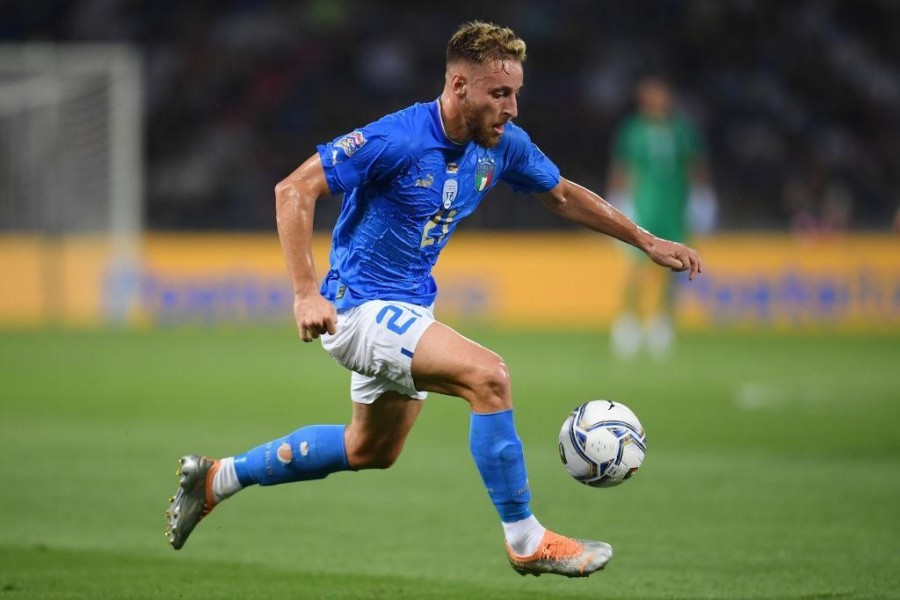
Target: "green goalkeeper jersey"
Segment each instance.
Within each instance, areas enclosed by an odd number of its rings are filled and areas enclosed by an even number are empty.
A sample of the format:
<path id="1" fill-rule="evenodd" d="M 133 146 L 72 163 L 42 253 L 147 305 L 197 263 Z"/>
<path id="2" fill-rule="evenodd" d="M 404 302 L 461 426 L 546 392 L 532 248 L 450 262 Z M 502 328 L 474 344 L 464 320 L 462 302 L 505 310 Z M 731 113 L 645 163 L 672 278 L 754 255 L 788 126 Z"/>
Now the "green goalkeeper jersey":
<path id="1" fill-rule="evenodd" d="M 626 119 L 618 133 L 614 149 L 614 156 L 625 168 L 628 174 L 637 223 L 655 235 L 675 241 L 684 241 L 686 232 L 685 216 L 689 192 L 692 163 L 703 154 L 702 144 L 698 131 L 685 119 L 676 116 L 665 120 L 651 120 L 639 114 Z"/>

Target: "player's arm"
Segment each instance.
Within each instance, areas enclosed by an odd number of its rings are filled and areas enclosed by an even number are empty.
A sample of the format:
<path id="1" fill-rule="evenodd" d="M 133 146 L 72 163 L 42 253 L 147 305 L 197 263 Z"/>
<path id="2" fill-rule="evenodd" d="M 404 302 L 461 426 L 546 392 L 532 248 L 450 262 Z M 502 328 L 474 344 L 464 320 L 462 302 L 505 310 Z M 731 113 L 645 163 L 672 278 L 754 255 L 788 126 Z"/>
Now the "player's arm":
<path id="1" fill-rule="evenodd" d="M 699 254 L 693 249 L 681 244 L 658 238 L 638 226 L 597 194 L 562 177 L 559 184 L 550 190 L 537 195 L 548 209 L 564 218 L 620 240 L 641 249 L 657 264 L 668 267 L 674 271 L 690 271 L 690 279 L 702 271 Z"/>
<path id="2" fill-rule="evenodd" d="M 286 264 L 292 282 L 294 294 L 294 314 L 300 336 L 306 343 L 325 333 L 335 333 L 336 313 L 333 305 L 320 295 L 318 280 L 312 254 L 312 241 L 315 206 L 318 200 L 332 195 L 327 183 L 319 154 L 315 154 L 275 187 L 276 217 L 279 236 Z"/>

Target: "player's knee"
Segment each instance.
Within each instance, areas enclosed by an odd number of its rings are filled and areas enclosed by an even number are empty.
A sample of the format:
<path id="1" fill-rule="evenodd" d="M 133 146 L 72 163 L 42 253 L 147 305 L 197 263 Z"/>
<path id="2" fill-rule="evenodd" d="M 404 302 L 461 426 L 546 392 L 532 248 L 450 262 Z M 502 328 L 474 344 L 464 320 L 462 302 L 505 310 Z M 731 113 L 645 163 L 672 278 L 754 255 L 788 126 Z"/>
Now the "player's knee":
<path id="1" fill-rule="evenodd" d="M 473 393 L 472 404 L 482 412 L 488 411 L 493 412 L 511 408 L 511 397 L 510 374 L 507 366 L 500 357 L 495 355 L 492 359 L 482 363 L 471 373 L 472 381 L 471 386 Z"/>

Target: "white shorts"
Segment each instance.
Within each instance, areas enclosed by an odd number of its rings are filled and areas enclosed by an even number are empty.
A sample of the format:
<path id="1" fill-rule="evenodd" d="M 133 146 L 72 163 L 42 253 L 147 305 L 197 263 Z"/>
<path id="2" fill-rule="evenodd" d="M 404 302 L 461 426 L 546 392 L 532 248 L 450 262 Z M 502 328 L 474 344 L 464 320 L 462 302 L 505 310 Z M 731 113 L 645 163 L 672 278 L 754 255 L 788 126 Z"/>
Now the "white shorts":
<path id="1" fill-rule="evenodd" d="M 403 302 L 373 300 L 338 314 L 335 335 L 324 334 L 321 338 L 323 347 L 338 362 L 353 372 L 351 379 L 351 400 L 364 404 L 372 404 L 384 391 L 395 391 L 423 401 L 428 393 L 415 390 L 411 369 L 411 361 L 420 338 L 430 324 L 435 320 L 431 309 Z"/>

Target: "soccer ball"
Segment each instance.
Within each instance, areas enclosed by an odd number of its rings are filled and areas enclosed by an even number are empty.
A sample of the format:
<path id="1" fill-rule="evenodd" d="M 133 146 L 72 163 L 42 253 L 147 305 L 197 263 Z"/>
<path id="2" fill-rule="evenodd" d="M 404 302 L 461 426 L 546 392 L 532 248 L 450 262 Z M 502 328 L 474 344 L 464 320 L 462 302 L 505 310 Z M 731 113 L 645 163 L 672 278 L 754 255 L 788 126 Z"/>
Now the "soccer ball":
<path id="1" fill-rule="evenodd" d="M 646 450 L 646 437 L 643 428 L 635 414 L 623 404 L 604 400 L 593 400 L 576 407 L 564 422 L 559 435 L 559 447 L 560 457 L 567 470 L 577 481 L 593 487 L 611 487 L 622 483 L 634 475 L 643 462 Z"/>

